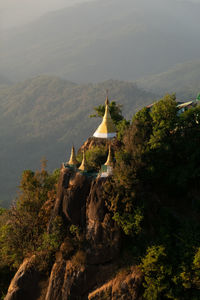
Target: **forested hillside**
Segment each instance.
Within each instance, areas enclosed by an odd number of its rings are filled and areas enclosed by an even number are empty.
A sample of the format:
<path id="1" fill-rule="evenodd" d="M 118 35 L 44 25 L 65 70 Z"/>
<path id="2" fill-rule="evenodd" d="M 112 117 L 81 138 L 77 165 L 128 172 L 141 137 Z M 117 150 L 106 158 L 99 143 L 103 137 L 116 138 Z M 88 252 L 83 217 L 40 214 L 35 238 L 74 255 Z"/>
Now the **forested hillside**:
<path id="1" fill-rule="evenodd" d="M 134 83 L 111 80 L 97 84 L 78 85 L 74 83 L 66 81 L 56 77 L 40 76 L 18 84 L 0 88 L 0 138 L 1 142 L 0 153 L 0 200 L 10 202 L 12 197 L 15 193 L 16 187 L 19 181 L 19 176 L 24 169 L 34 169 L 38 167 L 42 157 L 46 157 L 50 169 L 59 167 L 61 162 L 68 159 L 69 151 L 73 142 L 77 148 L 91 135 L 92 135 L 100 120 L 88 118 L 93 111 L 94 106 L 104 103 L 107 88 L 109 90 L 110 100 L 114 100 L 123 105 L 123 112 L 127 118 L 131 118 L 132 114 L 145 104 L 149 104 L 157 97 L 138 88 Z"/>
<path id="2" fill-rule="evenodd" d="M 198 60 L 196 61 L 187 62 L 185 63 L 176 65 L 165 72 L 150 76 L 145 77 L 147 78 L 137 80 L 138 86 L 145 87 L 145 89 L 156 92 L 162 95 L 164 93 L 168 92 L 172 93 L 176 93 L 177 97 L 181 98 L 181 99 L 186 101 L 191 99 L 195 99 L 196 95 L 200 90 L 199 80 L 200 76 L 200 61 Z"/>

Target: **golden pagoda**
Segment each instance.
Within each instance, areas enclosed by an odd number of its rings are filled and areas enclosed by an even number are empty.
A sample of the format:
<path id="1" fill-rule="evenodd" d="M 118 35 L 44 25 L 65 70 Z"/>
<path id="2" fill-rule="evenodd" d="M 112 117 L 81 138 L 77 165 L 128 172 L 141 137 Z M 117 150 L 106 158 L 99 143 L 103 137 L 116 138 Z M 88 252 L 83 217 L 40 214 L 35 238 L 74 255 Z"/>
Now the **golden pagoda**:
<path id="1" fill-rule="evenodd" d="M 108 97 L 106 97 L 105 106 L 105 113 L 103 119 L 101 123 L 93 135 L 95 137 L 99 138 L 103 138 L 110 139 L 116 137 L 116 129 L 114 124 L 111 118 L 108 105 L 109 105 Z"/>
<path id="2" fill-rule="evenodd" d="M 103 165 L 108 166 L 112 166 L 113 164 L 111 152 L 111 147 L 109 144 L 109 150 L 107 160 L 105 164 Z"/>
<path id="3" fill-rule="evenodd" d="M 76 158 L 75 150 L 74 146 L 72 146 L 70 159 L 67 164 L 72 165 L 77 165 L 78 164 L 78 160 L 77 162 Z"/>
<path id="4" fill-rule="evenodd" d="M 88 169 L 86 160 L 85 155 L 85 150 L 83 150 L 83 155 L 82 162 L 79 168 L 79 170 L 83 171 L 87 171 L 87 169 Z"/>

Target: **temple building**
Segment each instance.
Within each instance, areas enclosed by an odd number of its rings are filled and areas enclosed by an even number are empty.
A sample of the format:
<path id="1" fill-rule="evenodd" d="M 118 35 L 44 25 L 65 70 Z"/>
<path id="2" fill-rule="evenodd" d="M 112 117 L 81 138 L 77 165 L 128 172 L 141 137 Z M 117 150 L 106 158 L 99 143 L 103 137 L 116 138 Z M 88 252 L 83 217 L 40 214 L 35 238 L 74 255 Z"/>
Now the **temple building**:
<path id="1" fill-rule="evenodd" d="M 114 124 L 111 118 L 109 110 L 109 104 L 108 97 L 106 97 L 105 106 L 105 111 L 103 119 L 101 123 L 93 135 L 94 137 L 99 138 L 111 139 L 115 137 L 116 137 L 116 129 Z"/>

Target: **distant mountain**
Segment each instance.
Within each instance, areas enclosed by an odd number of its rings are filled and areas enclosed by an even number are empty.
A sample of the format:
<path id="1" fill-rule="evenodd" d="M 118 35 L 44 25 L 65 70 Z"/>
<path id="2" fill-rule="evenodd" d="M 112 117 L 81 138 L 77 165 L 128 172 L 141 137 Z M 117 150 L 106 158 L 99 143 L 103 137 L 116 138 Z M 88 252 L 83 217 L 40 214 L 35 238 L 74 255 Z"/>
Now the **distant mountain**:
<path id="1" fill-rule="evenodd" d="M 147 75 L 163 72 L 175 64 L 200 58 L 200 42 L 199 37 L 200 27 L 199 16 L 200 4 L 173 0 L 123 0 L 100 0 L 82 4 L 50 13 L 21 28 L 1 32 L 0 61 L 0 71 L 13 80 L 21 80 L 41 74 L 52 74 L 78 82 L 96 82 L 113 78 L 121 80 L 134 80 Z"/>
<path id="2" fill-rule="evenodd" d="M 138 86 L 145 88 L 147 90 L 153 91 L 160 94 L 169 93 L 176 93 L 177 97 L 181 98 L 183 100 L 195 99 L 195 98 L 200 91 L 200 60 L 188 62 L 176 65 L 172 68 L 165 72 L 147 77 L 143 79 L 137 81 Z"/>
<path id="3" fill-rule="evenodd" d="M 99 123 L 101 119 L 89 118 L 94 106 L 104 103 L 106 89 L 109 89 L 110 99 L 123 105 L 123 110 L 124 114 L 127 118 L 131 118 L 134 112 L 144 105 L 152 102 L 156 97 L 155 95 L 138 88 L 134 83 L 111 80 L 97 84 L 78 85 L 74 83 L 63 80 L 57 77 L 40 76 L 9 87 L 0 87 L 0 178 L 0 201 L 9 202 L 15 193 L 17 184 L 19 184 L 19 177 L 24 169 L 35 169 L 39 168 L 41 158 L 45 156 L 48 161 L 48 167 L 52 169 L 60 167 L 61 162 L 67 160 L 73 142 L 77 148 L 90 136 L 92 135 Z"/>
<path id="4" fill-rule="evenodd" d="M 12 83 L 10 80 L 1 74 L 0 75 L 0 86 L 4 85 L 8 85 Z"/>

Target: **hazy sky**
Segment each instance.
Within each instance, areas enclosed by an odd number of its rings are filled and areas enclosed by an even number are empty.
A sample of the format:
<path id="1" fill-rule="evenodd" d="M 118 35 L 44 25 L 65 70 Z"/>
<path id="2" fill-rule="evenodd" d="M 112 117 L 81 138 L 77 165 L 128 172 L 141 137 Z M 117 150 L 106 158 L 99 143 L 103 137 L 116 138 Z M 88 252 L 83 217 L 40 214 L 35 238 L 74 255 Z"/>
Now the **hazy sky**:
<path id="1" fill-rule="evenodd" d="M 69 6 L 75 5 L 78 3 L 93 1 L 98 1 L 96 0 L 0 0 L 0 26 L 3 28 L 7 28 L 15 26 L 19 26 L 31 21 L 36 18 L 47 12 L 60 9 Z M 200 0 L 173 0 L 178 1 L 193 2 L 200 3 Z M 148 0 L 146 1 L 152 1 Z"/>
<path id="2" fill-rule="evenodd" d="M 0 0 L 0 25 L 4 28 L 23 25 L 23 24 L 32 20 L 47 12 L 63 8 L 64 7 L 75 5 L 78 3 L 81 3 L 95 0 Z"/>

